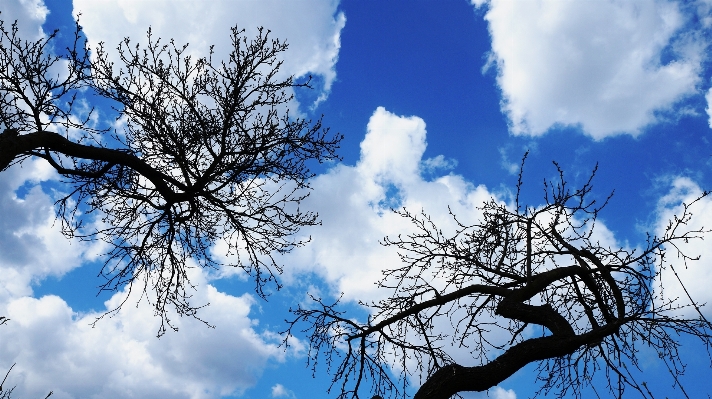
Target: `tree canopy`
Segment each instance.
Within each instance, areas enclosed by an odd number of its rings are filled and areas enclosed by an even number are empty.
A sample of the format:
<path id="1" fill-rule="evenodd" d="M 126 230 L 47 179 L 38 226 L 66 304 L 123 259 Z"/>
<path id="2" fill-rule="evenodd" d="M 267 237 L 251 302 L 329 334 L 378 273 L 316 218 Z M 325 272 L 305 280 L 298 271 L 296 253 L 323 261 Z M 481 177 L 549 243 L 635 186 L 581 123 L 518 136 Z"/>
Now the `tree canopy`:
<path id="1" fill-rule="evenodd" d="M 582 397 L 586 386 L 599 393 L 601 381 L 607 381 L 607 391 L 618 398 L 631 388 L 645 398 L 654 397 L 640 377 L 639 355 L 642 347 L 652 348 L 665 364 L 677 387 L 687 396 L 678 378 L 685 370 L 679 351 L 681 335 L 693 336 L 708 348 L 712 342 L 712 326 L 692 298 L 666 298 L 661 289 L 673 282 L 661 280 L 661 272 L 674 266 L 667 260 L 672 256 L 694 261 L 678 244 L 702 238 L 707 231 L 687 228 L 692 216 L 687 203 L 683 212 L 670 221 L 662 236 L 650 236 L 642 249 L 613 246 L 597 234 L 596 223 L 609 198 L 599 203 L 592 197 L 594 170 L 589 180 L 578 188 L 571 188 L 557 164 L 558 179 L 545 182 L 544 206 L 520 205 L 521 173 L 513 204 L 493 199 L 481 205 L 482 219 L 467 225 L 451 212 L 456 228 L 447 234 L 425 212 L 414 213 L 404 208 L 395 212 L 412 223 L 415 233 L 383 239 L 383 245 L 397 248 L 403 264 L 386 266 L 378 288 L 387 291 L 386 300 L 359 303 L 370 312 L 366 321 L 359 322 L 335 304 L 314 297 L 315 307 L 293 309 L 294 316 L 288 332 L 307 332 L 313 361 L 325 360 L 341 399 L 368 394 L 405 396 L 408 383 L 418 386 L 415 399 L 446 399 L 467 391 L 484 391 L 494 387 L 530 363 L 537 364 L 541 393 L 561 398 Z M 605 375 L 604 380 L 594 380 L 599 372 Z M 400 382 L 391 377 L 400 373 Z"/>
<path id="2" fill-rule="evenodd" d="M 145 45 L 132 43 L 128 38 L 118 45 L 118 59 L 112 59 L 103 43 L 90 50 L 77 23 L 73 46 L 57 53 L 54 47 L 57 32 L 33 42 L 19 37 L 16 23 L 9 27 L 0 23 L 0 171 L 33 158 L 45 160 L 71 189 L 55 202 L 65 235 L 83 240 L 102 240 L 106 245 L 103 290 L 138 289 L 162 319 L 159 335 L 171 326 L 168 311 L 172 308 L 180 315 L 194 315 L 202 304 L 190 303 L 190 281 L 187 273 L 191 260 L 203 267 L 241 267 L 254 278 L 258 295 L 265 295 L 264 286 L 282 272 L 274 254 L 287 252 L 305 243 L 294 235 L 303 227 L 318 224 L 317 213 L 299 208 L 309 191 L 310 163 L 335 159 L 341 136 L 322 126 L 321 120 L 309 121 L 290 113 L 294 89 L 309 87 L 309 78 L 301 82 L 280 75 L 281 57 L 288 47 L 285 42 L 270 38 L 267 30 L 260 29 L 256 37 L 248 39 L 236 26 L 231 33 L 232 47 L 226 60 L 213 60 L 213 47 L 207 57 L 191 57 L 187 46 L 153 37 L 149 28 Z M 111 120 L 94 110 L 91 101 L 108 101 L 116 113 Z M 223 241 L 226 253 L 215 253 L 215 244 Z"/>

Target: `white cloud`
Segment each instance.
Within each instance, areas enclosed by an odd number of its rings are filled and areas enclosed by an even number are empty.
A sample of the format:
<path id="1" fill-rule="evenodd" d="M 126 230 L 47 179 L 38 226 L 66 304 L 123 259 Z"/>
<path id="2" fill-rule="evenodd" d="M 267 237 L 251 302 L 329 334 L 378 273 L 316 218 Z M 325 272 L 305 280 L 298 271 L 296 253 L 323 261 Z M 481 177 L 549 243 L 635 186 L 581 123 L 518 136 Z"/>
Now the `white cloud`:
<path id="1" fill-rule="evenodd" d="M 701 257 L 696 261 L 685 261 L 674 253 L 675 249 L 671 247 L 667 248 L 669 253 L 666 259 L 672 268 L 668 267 L 662 271 L 660 278 L 655 284 L 656 294 L 666 300 L 677 299 L 679 305 L 690 305 L 687 293 L 698 304 L 708 304 L 701 309 L 707 317 L 712 316 L 712 292 L 709 288 L 709 283 L 712 279 L 712 248 L 709 244 L 709 234 L 705 234 L 703 239 L 692 239 L 687 242 L 678 242 L 677 247 L 690 257 Z M 681 216 L 683 211 L 682 203 L 690 203 L 699 197 L 703 192 L 700 188 L 691 178 L 679 177 L 672 180 L 670 192 L 659 201 L 657 219 L 655 231 L 658 236 L 662 236 L 669 221 L 674 219 L 675 215 Z M 712 198 L 705 197 L 690 207 L 693 218 L 683 227 L 687 230 L 709 229 L 712 224 Z M 688 307 L 677 312 L 682 315 L 695 317 L 696 313 L 693 308 Z M 680 280 L 684 284 L 684 288 L 680 285 Z M 659 290 L 662 283 L 663 290 Z"/>
<path id="2" fill-rule="evenodd" d="M 361 159 L 359 163 L 359 168 L 363 174 L 377 181 L 381 179 L 385 181 L 400 184 L 406 184 L 419 177 L 418 171 L 421 157 L 426 148 L 425 139 L 425 124 L 423 120 L 417 117 L 396 117 L 380 106 L 372 116 L 369 121 L 367 128 L 368 133 L 360 145 L 361 149 Z"/>
<path id="3" fill-rule="evenodd" d="M 659 121 L 656 111 L 674 111 L 675 102 L 696 93 L 707 43 L 693 32 L 685 31 L 688 16 L 684 15 L 677 3 L 651 0 L 634 2 L 613 0 L 581 2 L 546 0 L 521 2 L 505 0 L 491 0 L 486 15 L 492 41 L 492 52 L 488 64 L 497 67 L 497 82 L 503 94 L 502 109 L 510 119 L 512 133 L 517 134 L 540 135 L 555 126 L 579 126 L 587 134 L 596 139 L 623 133 L 638 135 L 644 127 Z M 672 60 L 663 59 L 672 55 Z"/>
<path id="4" fill-rule="evenodd" d="M 189 49 L 194 54 L 205 56 L 210 45 L 215 45 L 215 59 L 223 60 L 231 48 L 230 39 L 230 28 L 236 25 L 245 29 L 248 38 L 254 37 L 259 26 L 272 31 L 271 37 L 289 42 L 289 50 L 283 57 L 282 77 L 293 75 L 301 77 L 311 74 L 323 78 L 323 86 L 317 88 L 321 100 L 325 98 L 336 76 L 335 67 L 340 46 L 340 33 L 345 23 L 344 13 L 337 12 L 338 0 L 286 2 L 273 0 L 248 2 L 220 1 L 200 2 L 183 0 L 131 1 L 107 0 L 74 0 L 74 14 L 81 13 L 80 22 L 89 41 L 94 45 L 103 40 L 111 52 L 126 37 L 131 38 L 133 43 L 144 42 L 149 25 L 154 35 L 165 39 L 174 38 L 177 44 L 191 43 Z"/>
<path id="5" fill-rule="evenodd" d="M 322 225 L 304 232 L 312 237 L 312 242 L 287 256 L 285 276 L 290 281 L 304 271 L 315 272 L 331 284 L 335 294 L 344 293 L 345 299 L 370 301 L 379 298 L 387 290 L 379 290 L 373 283 L 382 278 L 381 271 L 402 264 L 394 248 L 381 246 L 380 241 L 384 236 L 406 235 L 415 231 L 413 224 L 390 210 L 403 207 L 414 213 L 425 211 L 446 236 L 456 228 L 449 208 L 463 224 L 478 222 L 482 217 L 481 205 L 492 198 L 505 202 L 507 196 L 491 191 L 483 185 L 475 186 L 460 175 L 449 173 L 426 179 L 424 172 L 432 173 L 428 165 L 445 163 L 441 157 L 422 159 L 426 146 L 426 124 L 421 118 L 414 116 L 397 116 L 380 107 L 370 117 L 366 136 L 361 144 L 361 157 L 355 166 L 339 165 L 312 181 L 313 192 L 305 202 L 305 207 L 318 210 Z M 591 238 L 603 245 L 616 246 L 615 236 L 600 220 Z"/>
<path id="6" fill-rule="evenodd" d="M 470 0 L 471 4 L 476 7 L 480 7 L 486 4 L 487 2 L 487 0 Z"/>
<path id="7" fill-rule="evenodd" d="M 287 389 L 281 384 L 275 384 L 271 389 L 271 396 L 274 398 L 281 397 L 294 398 L 295 396 L 293 392 Z"/>
<path id="8" fill-rule="evenodd" d="M 426 159 L 421 162 L 421 169 L 425 172 L 429 172 L 433 173 L 439 170 L 448 170 L 453 169 L 458 165 L 457 160 L 453 159 L 447 159 L 442 155 L 438 155 L 437 157 L 431 158 Z"/>
<path id="9" fill-rule="evenodd" d="M 695 4 L 697 8 L 697 14 L 699 17 L 702 24 L 706 29 L 712 26 L 712 0 L 698 0 Z"/>
<path id="10" fill-rule="evenodd" d="M 201 287 L 195 294 L 195 301 L 211 304 L 200 315 L 215 324 L 214 330 L 192 319 L 175 317 L 172 321 L 181 330 L 156 339 L 155 334 L 159 320 L 153 316 L 150 305 L 144 300 L 137 306 L 126 305 L 115 317 L 101 319 L 93 329 L 90 325 L 98 314 L 77 314 L 58 296 L 45 296 L 41 298 L 18 297 L 0 305 L 0 313 L 12 319 L 0 331 L 0 367 L 7 369 L 11 364 L 17 363 L 7 382 L 17 386 L 16 393 L 22 397 L 38 397 L 52 389 L 56 398 L 147 398 L 164 397 L 202 399 L 237 394 L 254 385 L 269 362 L 282 361 L 285 355 L 272 333 L 258 333 L 255 329 L 256 321 L 248 316 L 255 301 L 247 294 L 236 297 L 219 292 L 204 280 L 202 272 L 195 271 L 191 281 Z M 124 292 L 114 295 L 106 304 L 108 309 L 115 307 L 123 298 Z"/>

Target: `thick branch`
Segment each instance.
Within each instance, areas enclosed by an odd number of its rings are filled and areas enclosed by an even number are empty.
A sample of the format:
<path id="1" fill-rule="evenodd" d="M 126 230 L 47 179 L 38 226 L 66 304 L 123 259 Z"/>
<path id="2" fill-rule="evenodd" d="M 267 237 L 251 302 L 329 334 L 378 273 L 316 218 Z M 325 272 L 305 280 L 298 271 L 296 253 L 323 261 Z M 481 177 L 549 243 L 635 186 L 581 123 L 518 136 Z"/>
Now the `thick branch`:
<path id="1" fill-rule="evenodd" d="M 107 162 L 111 164 L 123 165 L 132 169 L 144 176 L 152 183 L 167 202 L 176 203 L 186 199 L 184 193 L 177 193 L 169 187 L 169 183 L 183 190 L 187 188 L 184 184 L 158 171 L 139 158 L 127 152 L 114 149 L 90 146 L 73 142 L 56 133 L 47 131 L 39 131 L 32 133 L 20 135 L 11 134 L 13 130 L 8 130 L 0 135 L 0 171 L 5 170 L 16 158 L 27 154 L 35 150 L 44 149 L 60 153 L 70 157 Z"/>
<path id="2" fill-rule="evenodd" d="M 497 305 L 496 314 L 507 318 L 521 321 L 527 323 L 542 325 L 547 328 L 556 336 L 571 336 L 575 335 L 574 330 L 566 319 L 548 304 L 537 306 L 524 303 L 505 298 Z"/>
<path id="3" fill-rule="evenodd" d="M 569 355 L 573 353 L 579 348 L 589 343 L 598 342 L 607 336 L 614 334 L 619 328 L 619 324 L 609 324 L 585 334 L 569 336 L 551 336 L 529 339 L 514 346 L 493 361 L 483 366 L 467 367 L 456 364 L 450 364 L 436 371 L 417 392 L 413 399 L 449 399 L 458 392 L 471 391 L 484 391 L 497 385 L 528 364 L 532 362 Z"/>

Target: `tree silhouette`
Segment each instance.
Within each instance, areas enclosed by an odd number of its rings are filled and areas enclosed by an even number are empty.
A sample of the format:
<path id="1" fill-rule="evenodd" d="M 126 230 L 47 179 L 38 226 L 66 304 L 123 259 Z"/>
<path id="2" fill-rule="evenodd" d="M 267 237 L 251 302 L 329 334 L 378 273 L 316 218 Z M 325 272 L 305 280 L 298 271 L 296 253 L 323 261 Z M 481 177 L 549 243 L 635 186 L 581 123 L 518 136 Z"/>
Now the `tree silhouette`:
<path id="1" fill-rule="evenodd" d="M 397 247 L 403 264 L 386 269 L 378 287 L 390 293 L 385 300 L 360 304 L 370 311 L 366 322 L 358 322 L 338 307 L 317 297 L 313 308 L 298 307 L 288 332 L 300 329 L 309 336 L 312 363 L 324 359 L 333 376 L 332 388 L 337 387 L 341 398 L 357 398 L 369 381 L 371 391 L 384 396 L 388 393 L 404 396 L 409 377 L 422 383 L 414 397 L 418 399 L 446 399 L 465 391 L 484 391 L 494 387 L 531 362 L 538 364 L 538 379 L 542 384 L 539 393 L 580 398 L 585 387 L 591 387 L 596 373 L 604 373 L 610 393 L 621 398 L 626 388 L 636 390 L 642 397 L 653 398 L 647 386 L 637 378 L 639 349 L 650 347 L 660 356 L 681 392 L 688 397 L 678 378 L 685 370 L 678 351 L 680 335 L 696 337 L 708 348 L 712 343 L 711 326 L 692 297 L 667 299 L 661 295 L 661 287 L 672 282 L 661 280 L 661 272 L 674 266 L 666 260 L 674 255 L 685 261 L 697 260 L 684 253 L 678 244 L 700 238 L 706 231 L 686 227 L 692 216 L 686 203 L 682 213 L 669 222 L 662 236 L 650 236 L 642 249 L 613 248 L 597 240 L 595 226 L 600 211 L 606 206 L 591 199 L 593 172 L 590 179 L 578 189 L 570 189 L 559 166 L 558 180 L 545 182 L 544 206 L 520 206 L 521 173 L 513 206 L 494 199 L 481 205 L 482 219 L 474 224 L 461 223 L 451 211 L 457 230 L 446 235 L 426 213 L 415 214 L 405 209 L 396 212 L 414 224 L 415 232 L 406 236 L 386 237 L 383 245 Z M 695 317 L 684 317 L 682 310 L 694 313 Z M 401 378 L 392 380 L 392 370 Z"/>
<path id="2" fill-rule="evenodd" d="M 73 43 L 63 54 L 51 54 L 57 32 L 31 43 L 18 36 L 17 22 L 9 30 L 0 23 L 0 171 L 33 158 L 46 160 L 72 189 L 56 202 L 65 235 L 83 240 L 100 240 L 108 244 L 102 290 L 117 290 L 123 287 L 141 292 L 162 319 L 159 335 L 172 326 L 167 314 L 172 307 L 178 314 L 195 316 L 199 305 L 190 303 L 189 259 L 204 267 L 241 267 L 254 278 L 258 295 L 265 296 L 264 285 L 269 282 L 280 288 L 275 278 L 282 271 L 274 256 L 305 244 L 294 236 L 302 227 L 318 224 L 317 214 L 299 208 L 309 191 L 310 164 L 337 158 L 336 151 L 341 138 L 322 126 L 321 119 L 314 122 L 293 116 L 289 111 L 293 89 L 309 87 L 309 80 L 300 83 L 279 74 L 286 43 L 269 37 L 269 32 L 261 29 L 251 41 L 237 28 L 231 29 L 231 53 L 224 61 L 213 61 L 213 47 L 206 58 L 191 58 L 185 47 L 153 37 L 149 28 L 146 45 L 133 44 L 128 38 L 118 45 L 118 60 L 111 60 L 103 43 L 89 50 L 78 23 Z M 109 102 L 116 113 L 111 121 L 84 104 L 94 101 Z M 224 242 L 227 251 L 214 252 L 218 242 Z M 95 215 L 94 224 L 86 215 Z"/>

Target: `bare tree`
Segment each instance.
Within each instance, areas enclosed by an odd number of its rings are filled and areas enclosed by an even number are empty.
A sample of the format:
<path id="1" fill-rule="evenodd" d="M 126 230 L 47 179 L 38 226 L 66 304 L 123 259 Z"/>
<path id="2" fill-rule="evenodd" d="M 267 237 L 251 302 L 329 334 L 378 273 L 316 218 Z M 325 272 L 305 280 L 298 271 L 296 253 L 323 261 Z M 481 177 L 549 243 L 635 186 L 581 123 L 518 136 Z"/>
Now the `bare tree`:
<path id="1" fill-rule="evenodd" d="M 369 311 L 367 322 L 358 322 L 337 306 L 316 297 L 314 309 L 300 307 L 291 311 L 296 315 L 288 331 L 304 330 L 310 339 L 310 362 L 324 360 L 334 376 L 331 389 L 338 388 L 341 398 L 358 398 L 370 383 L 370 391 L 378 395 L 394 394 L 404 396 L 409 377 L 422 383 L 414 397 L 418 399 L 446 399 L 466 391 L 483 391 L 491 389 L 531 362 L 538 364 L 539 394 L 580 398 L 584 388 L 594 389 L 595 375 L 601 372 L 609 392 L 619 398 L 631 388 L 645 398 L 653 398 L 646 384 L 637 378 L 639 350 L 644 346 L 658 353 L 681 392 L 688 397 L 678 378 L 685 369 L 678 351 L 681 334 L 698 338 L 707 349 L 712 343 L 711 326 L 692 297 L 679 301 L 661 297 L 661 272 L 674 266 L 666 260 L 675 255 L 686 262 L 696 260 L 683 252 L 678 244 L 700 238 L 707 231 L 687 228 L 692 216 L 688 203 L 680 215 L 670 221 L 662 236 L 649 236 L 643 249 L 612 248 L 595 239 L 595 224 L 608 199 L 602 205 L 591 199 L 592 177 L 578 189 L 570 188 L 557 164 L 559 179 L 545 183 L 545 205 L 537 207 L 520 206 L 521 173 L 513 206 L 493 199 L 481 206 L 483 218 L 474 224 L 462 223 L 451 213 L 457 227 L 452 235 L 445 234 L 427 214 L 400 210 L 399 214 L 413 223 L 416 233 L 384 239 L 383 245 L 397 247 L 403 264 L 386 270 L 378 288 L 390 291 L 386 300 L 363 304 Z M 402 374 L 391 377 L 391 370 L 402 370 Z"/>
<path id="2" fill-rule="evenodd" d="M 241 30 L 232 28 L 230 54 L 224 61 L 213 61 L 213 48 L 207 58 L 191 58 L 185 47 L 153 37 L 149 29 L 146 46 L 135 45 L 127 38 L 117 47 L 119 58 L 113 63 L 103 43 L 90 51 L 77 24 L 73 46 L 60 54 L 52 53 L 57 32 L 33 43 L 19 38 L 16 22 L 9 30 L 0 23 L 0 172 L 34 157 L 48 162 L 72 189 L 56 202 L 65 235 L 85 240 L 103 240 L 109 248 L 101 275 L 106 278 L 102 290 L 138 289 L 162 319 L 160 335 L 171 325 L 167 312 L 172 307 L 178 314 L 195 316 L 198 306 L 189 302 L 191 285 L 187 273 L 190 258 L 203 267 L 235 266 L 243 269 L 255 279 L 258 295 L 265 295 L 263 288 L 268 281 L 280 287 L 275 279 L 282 269 L 273 256 L 305 243 L 294 235 L 303 227 L 318 224 L 317 214 L 299 208 L 309 191 L 310 164 L 338 158 L 335 152 L 342 137 L 323 127 L 320 119 L 313 123 L 289 113 L 293 89 L 309 87 L 309 80 L 297 84 L 293 77 L 280 78 L 281 57 L 288 44 L 269 37 L 269 31 L 260 29 L 256 37 L 249 41 Z M 113 106 L 115 121 L 85 105 L 94 101 L 107 102 Z M 213 253 L 214 245 L 222 240 L 227 244 L 227 253 Z"/>

